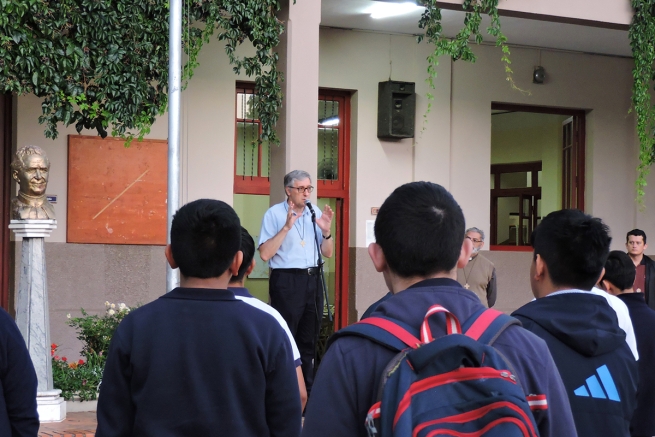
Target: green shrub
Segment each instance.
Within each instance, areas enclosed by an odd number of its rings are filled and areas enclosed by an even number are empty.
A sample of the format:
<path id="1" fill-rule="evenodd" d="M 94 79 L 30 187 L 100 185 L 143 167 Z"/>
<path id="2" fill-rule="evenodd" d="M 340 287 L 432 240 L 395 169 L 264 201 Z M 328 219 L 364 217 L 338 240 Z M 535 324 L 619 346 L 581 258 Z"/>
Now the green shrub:
<path id="1" fill-rule="evenodd" d="M 83 347 L 80 354 L 86 358 L 72 363 L 65 357 L 59 357 L 57 353 L 58 345 L 52 343 L 51 348 L 54 387 L 62 390 L 62 396 L 67 400 L 71 400 L 75 394 L 83 401 L 96 399 L 102 379 L 107 354 L 112 336 L 122 319 L 132 310 L 123 303 L 117 305 L 107 302 L 105 304 L 106 310 L 104 315 L 89 315 L 85 310 L 81 309 L 82 317 L 72 318 L 69 313 L 67 325 L 75 328 L 78 333 L 77 338 L 82 341 Z"/>

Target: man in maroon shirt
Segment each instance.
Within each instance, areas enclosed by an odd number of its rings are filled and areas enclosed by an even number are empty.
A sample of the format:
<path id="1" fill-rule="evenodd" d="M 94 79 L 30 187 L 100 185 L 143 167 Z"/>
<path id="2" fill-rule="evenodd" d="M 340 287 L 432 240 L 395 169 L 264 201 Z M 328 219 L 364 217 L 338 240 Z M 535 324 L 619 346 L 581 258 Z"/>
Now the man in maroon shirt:
<path id="1" fill-rule="evenodd" d="M 626 240 L 626 246 L 627 252 L 634 264 L 636 269 L 636 274 L 633 286 L 633 290 L 638 293 L 644 293 L 645 299 L 649 306 L 655 309 L 655 261 L 648 257 L 644 253 L 647 248 L 647 237 L 644 231 L 639 229 L 633 229 L 627 233 Z"/>

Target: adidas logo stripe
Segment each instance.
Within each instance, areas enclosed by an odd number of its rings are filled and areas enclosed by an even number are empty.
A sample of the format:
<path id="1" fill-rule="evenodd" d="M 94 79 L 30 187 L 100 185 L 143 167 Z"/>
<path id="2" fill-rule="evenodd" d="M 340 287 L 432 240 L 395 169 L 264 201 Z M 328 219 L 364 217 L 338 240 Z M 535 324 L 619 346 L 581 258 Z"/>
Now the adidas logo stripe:
<path id="1" fill-rule="evenodd" d="M 607 366 L 604 365 L 596 369 L 597 375 L 595 374 L 586 379 L 586 383 L 574 390 L 575 396 L 590 397 L 601 399 L 608 399 L 613 401 L 620 402 L 620 398 L 615 384 Z"/>

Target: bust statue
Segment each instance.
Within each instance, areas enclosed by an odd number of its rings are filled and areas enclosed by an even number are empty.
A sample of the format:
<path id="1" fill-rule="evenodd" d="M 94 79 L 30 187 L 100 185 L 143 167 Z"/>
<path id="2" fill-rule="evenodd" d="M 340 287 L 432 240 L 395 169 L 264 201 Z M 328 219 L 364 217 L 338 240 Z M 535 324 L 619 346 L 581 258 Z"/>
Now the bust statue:
<path id="1" fill-rule="evenodd" d="M 17 197 L 12 200 L 12 208 L 11 219 L 26 220 L 34 219 L 41 220 L 56 219 L 53 205 L 46 199 L 46 190 L 50 163 L 44 151 L 40 147 L 31 145 L 20 148 L 16 153 L 15 158 L 11 164 L 11 173 L 13 178 L 19 185 L 19 191 Z"/>

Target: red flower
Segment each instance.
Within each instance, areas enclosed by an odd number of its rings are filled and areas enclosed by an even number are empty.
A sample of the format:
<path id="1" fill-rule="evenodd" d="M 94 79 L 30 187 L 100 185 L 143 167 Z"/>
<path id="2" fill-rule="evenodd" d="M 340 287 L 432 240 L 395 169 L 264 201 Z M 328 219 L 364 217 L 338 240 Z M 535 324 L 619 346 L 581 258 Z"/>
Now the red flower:
<path id="1" fill-rule="evenodd" d="M 51 349 L 53 349 L 53 350 L 57 348 L 58 346 L 57 344 L 53 343 L 51 345 Z"/>
<path id="2" fill-rule="evenodd" d="M 66 357 L 62 357 L 61 359 L 64 363 L 65 361 L 66 363 L 67 359 Z"/>
<path id="3" fill-rule="evenodd" d="M 84 360 L 80 359 L 78 362 L 78 365 L 83 365 L 85 364 Z"/>
<path id="4" fill-rule="evenodd" d="M 55 354 L 54 358 L 55 360 L 59 360 L 59 356 L 56 356 Z"/>

